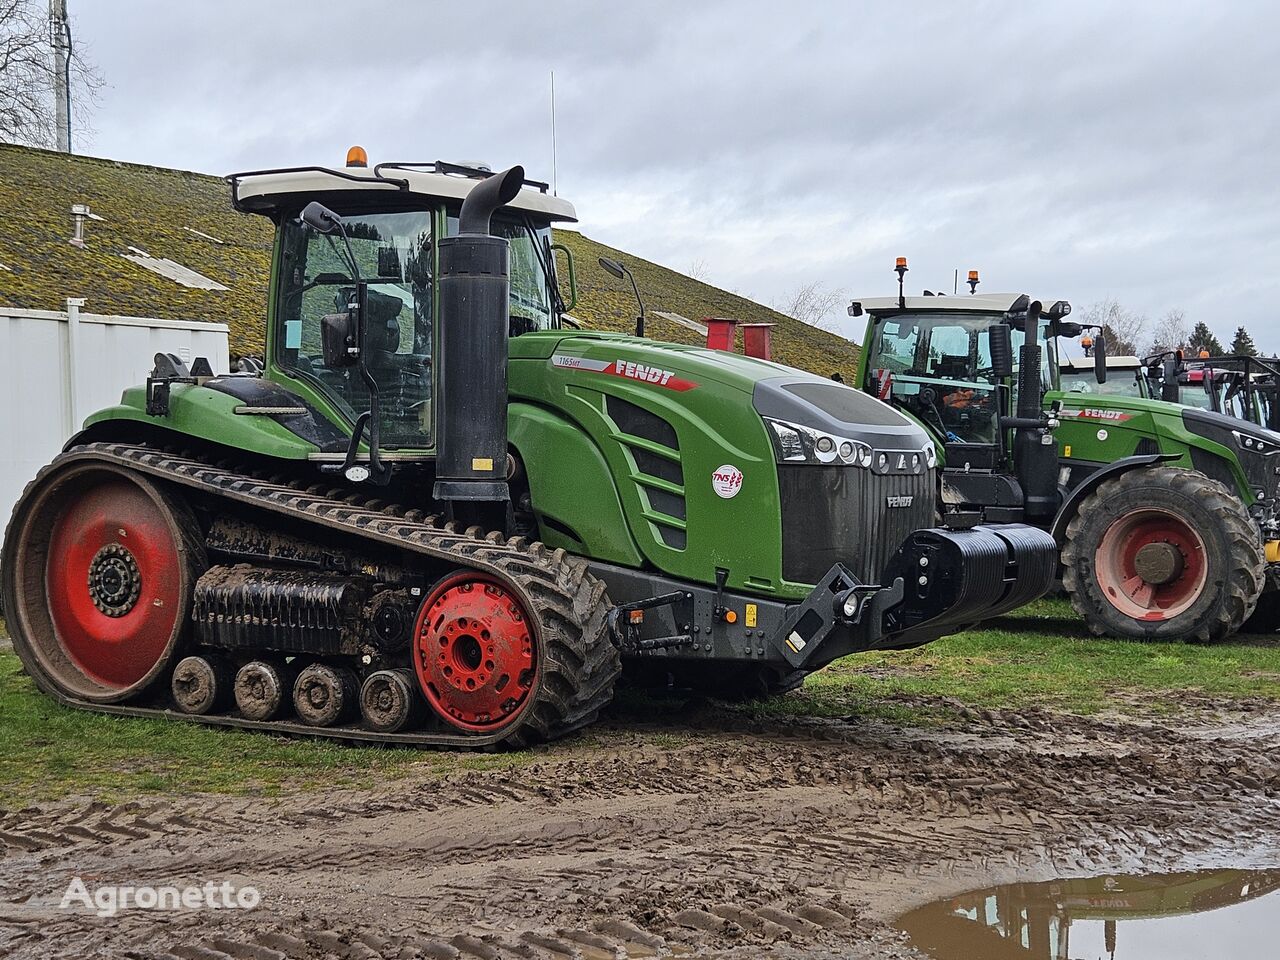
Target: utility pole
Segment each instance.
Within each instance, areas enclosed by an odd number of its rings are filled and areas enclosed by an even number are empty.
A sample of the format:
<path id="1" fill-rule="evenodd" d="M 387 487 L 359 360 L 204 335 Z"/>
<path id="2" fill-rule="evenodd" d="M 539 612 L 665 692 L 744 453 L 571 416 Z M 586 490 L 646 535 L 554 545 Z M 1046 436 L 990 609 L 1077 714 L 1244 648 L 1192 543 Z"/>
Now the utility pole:
<path id="1" fill-rule="evenodd" d="M 71 33 L 67 11 L 67 0 L 49 0 L 49 24 L 53 73 L 53 92 L 55 103 L 55 117 L 58 152 L 71 153 L 71 110 L 69 68 L 71 56 Z"/>

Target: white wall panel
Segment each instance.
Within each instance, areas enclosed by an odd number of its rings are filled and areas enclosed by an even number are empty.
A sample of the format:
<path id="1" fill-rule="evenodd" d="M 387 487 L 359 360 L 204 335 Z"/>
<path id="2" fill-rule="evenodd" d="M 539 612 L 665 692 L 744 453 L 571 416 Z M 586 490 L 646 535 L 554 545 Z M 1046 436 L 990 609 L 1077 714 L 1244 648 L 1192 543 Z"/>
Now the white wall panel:
<path id="1" fill-rule="evenodd" d="M 79 313 L 73 359 L 69 316 L 64 312 L 0 309 L 0 466 L 0 526 L 7 525 L 11 510 L 23 488 L 57 453 L 90 413 L 118 403 L 123 389 L 145 382 L 158 352 L 175 353 L 188 363 L 196 357 L 207 357 L 217 374 L 229 370 L 228 329 L 225 325 Z"/>

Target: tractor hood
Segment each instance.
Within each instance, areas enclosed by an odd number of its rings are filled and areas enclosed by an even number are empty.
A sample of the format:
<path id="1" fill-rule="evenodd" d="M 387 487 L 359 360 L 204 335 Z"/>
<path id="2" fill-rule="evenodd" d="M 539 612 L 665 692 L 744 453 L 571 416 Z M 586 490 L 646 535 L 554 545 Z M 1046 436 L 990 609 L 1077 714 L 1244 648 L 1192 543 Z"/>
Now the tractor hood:
<path id="1" fill-rule="evenodd" d="M 657 398 L 684 403 L 714 421 L 716 405 L 750 406 L 763 418 L 792 423 L 836 436 L 861 441 L 877 449 L 919 451 L 930 445 L 928 435 L 918 424 L 881 402 L 854 388 L 781 364 L 722 351 L 610 333 L 556 330 L 526 335 L 510 340 L 511 360 L 544 360 L 573 383 L 621 381 Z M 708 406 L 708 398 L 719 397 Z"/>

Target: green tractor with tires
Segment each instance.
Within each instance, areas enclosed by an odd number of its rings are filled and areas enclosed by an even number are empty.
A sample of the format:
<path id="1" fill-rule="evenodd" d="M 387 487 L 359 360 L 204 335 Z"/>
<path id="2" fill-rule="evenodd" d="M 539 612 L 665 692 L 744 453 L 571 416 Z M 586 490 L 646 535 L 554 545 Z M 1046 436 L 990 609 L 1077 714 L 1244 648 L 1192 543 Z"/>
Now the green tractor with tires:
<path id="1" fill-rule="evenodd" d="M 1280 572 L 1280 435 L 1216 413 L 1125 394 L 1060 390 L 1057 338 L 1081 336 L 1083 327 L 1069 320 L 1070 305 L 1058 300 L 1043 311 L 1026 295 L 904 296 L 901 287 L 906 262 L 899 261 L 899 296 L 854 301 L 849 313 L 868 316 L 859 386 L 908 415 L 933 437 L 941 467 L 939 497 L 944 509 L 981 518 L 1033 523 L 1051 534 L 1061 549 L 1061 583 L 1094 634 L 1139 639 L 1218 641 L 1238 631 Z M 1107 383 L 1107 351 L 1100 336 L 1094 351 L 1097 384 Z"/>
<path id="2" fill-rule="evenodd" d="M 275 224 L 264 364 L 226 375 L 161 354 L 151 377 L 93 416 L 19 499 L 6 533 L 0 583 L 14 648 L 40 689 L 72 707 L 133 716 L 166 716 L 267 731 L 440 746 L 520 745 L 587 725 L 609 701 L 623 666 L 639 681 L 762 694 L 784 690 L 839 656 L 921 644 L 1042 595 L 1052 585 L 1056 548 L 1044 532 L 1017 522 L 950 528 L 936 523 L 936 448 L 917 423 L 856 390 L 777 364 L 638 337 L 582 330 L 568 318 L 574 283 L 561 283 L 551 224 L 575 220 L 574 208 L 515 167 L 503 172 L 444 163 L 363 165 L 257 170 L 229 177 L 234 207 Z"/>

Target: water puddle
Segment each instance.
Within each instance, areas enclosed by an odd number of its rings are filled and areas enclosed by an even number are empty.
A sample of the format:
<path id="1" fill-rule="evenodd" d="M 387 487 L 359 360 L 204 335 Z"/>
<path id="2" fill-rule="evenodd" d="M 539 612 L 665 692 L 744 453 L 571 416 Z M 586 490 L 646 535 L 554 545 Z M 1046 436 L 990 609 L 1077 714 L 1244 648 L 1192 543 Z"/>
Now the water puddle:
<path id="1" fill-rule="evenodd" d="M 1009 885 L 973 891 L 919 908 L 900 917 L 896 924 L 910 936 L 913 947 L 939 960 L 1173 960 L 1251 960 L 1276 957 L 1280 940 L 1280 871 L 1224 870 L 1141 876 L 1114 876 Z"/>

